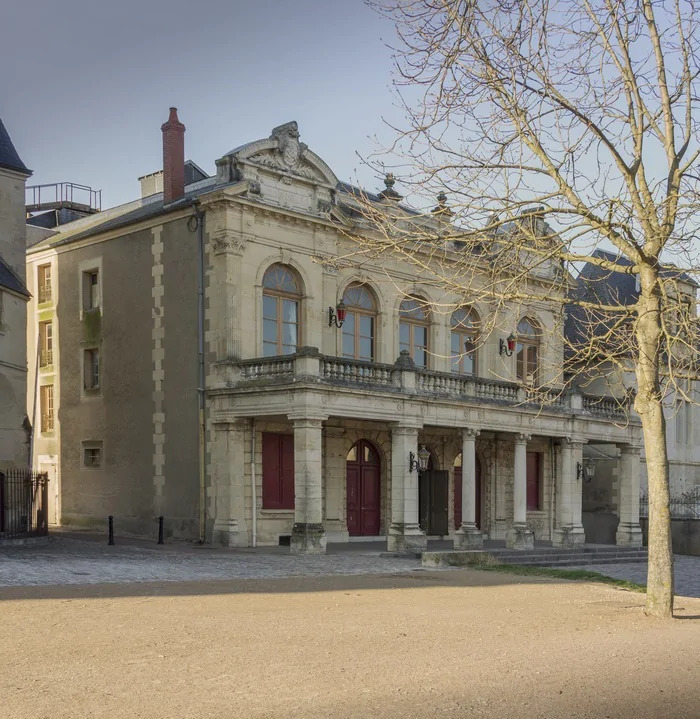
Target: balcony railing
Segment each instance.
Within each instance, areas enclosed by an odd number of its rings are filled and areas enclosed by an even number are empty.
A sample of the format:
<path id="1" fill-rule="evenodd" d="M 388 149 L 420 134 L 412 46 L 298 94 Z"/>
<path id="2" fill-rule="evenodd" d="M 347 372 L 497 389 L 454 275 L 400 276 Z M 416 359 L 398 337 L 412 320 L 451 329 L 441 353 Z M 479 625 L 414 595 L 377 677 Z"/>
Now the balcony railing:
<path id="1" fill-rule="evenodd" d="M 227 385 L 242 388 L 263 384 L 281 384 L 312 381 L 349 388 L 411 394 L 435 398 L 456 399 L 529 408 L 533 407 L 562 412 L 593 415 L 619 422 L 627 421 L 629 414 L 629 401 L 612 397 L 597 397 L 550 387 L 524 387 L 515 383 L 465 375 L 422 370 L 403 357 L 393 365 L 368 362 L 322 355 L 314 348 L 302 348 L 294 355 L 222 363 L 227 369 Z"/>
<path id="2" fill-rule="evenodd" d="M 42 415 L 41 422 L 41 431 L 45 433 L 49 433 L 54 431 L 54 416 L 53 412 Z"/>
<path id="3" fill-rule="evenodd" d="M 40 355 L 40 367 L 45 367 L 53 365 L 53 353 L 51 349 L 41 350 Z"/>

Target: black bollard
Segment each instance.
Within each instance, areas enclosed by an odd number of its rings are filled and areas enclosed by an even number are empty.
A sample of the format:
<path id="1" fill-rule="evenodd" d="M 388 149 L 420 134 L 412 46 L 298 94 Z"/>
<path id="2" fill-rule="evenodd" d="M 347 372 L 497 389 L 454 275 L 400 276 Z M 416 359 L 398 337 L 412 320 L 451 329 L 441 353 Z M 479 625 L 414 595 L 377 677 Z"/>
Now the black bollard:
<path id="1" fill-rule="evenodd" d="M 161 514 L 158 519 L 159 524 L 158 533 L 158 544 L 164 544 L 164 518 Z"/>
<path id="2" fill-rule="evenodd" d="M 113 516 L 109 514 L 108 521 L 108 545 L 114 545 L 114 537 Z"/>

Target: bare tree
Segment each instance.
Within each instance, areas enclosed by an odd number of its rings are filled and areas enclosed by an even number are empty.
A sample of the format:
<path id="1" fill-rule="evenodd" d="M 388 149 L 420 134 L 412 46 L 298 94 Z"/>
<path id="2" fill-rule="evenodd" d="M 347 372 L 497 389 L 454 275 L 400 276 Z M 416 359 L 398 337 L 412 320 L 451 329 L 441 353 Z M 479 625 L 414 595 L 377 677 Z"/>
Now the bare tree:
<path id="1" fill-rule="evenodd" d="M 449 209 L 443 193 L 430 216 L 387 209 L 397 197 L 390 180 L 380 202 L 362 202 L 368 232 L 350 253 L 380 264 L 398 256 L 418 269 L 423 280 L 469 301 L 483 300 L 492 308 L 546 301 L 559 307 L 557 326 L 545 328 L 568 342 L 567 360 L 557 386 L 616 367 L 636 375 L 635 409 L 642 421 L 650 497 L 647 614 L 671 618 L 673 610 L 673 560 L 670 531 L 668 463 L 663 398 L 670 392 L 686 393 L 697 376 L 698 339 L 693 272 L 699 267 L 696 235 L 698 202 L 698 55 L 700 11 L 695 2 L 634 0 L 366 0 L 395 23 L 398 33 L 395 85 L 405 111 L 406 126 L 396 128 L 396 142 L 387 152 L 402 159 L 395 169 L 416 199 L 448 190 Z M 621 301 L 607 290 L 611 275 L 635 278 L 634 301 Z M 561 331 L 566 313 L 576 318 L 575 331 L 566 339 Z M 583 267 L 597 270 L 575 282 Z"/>

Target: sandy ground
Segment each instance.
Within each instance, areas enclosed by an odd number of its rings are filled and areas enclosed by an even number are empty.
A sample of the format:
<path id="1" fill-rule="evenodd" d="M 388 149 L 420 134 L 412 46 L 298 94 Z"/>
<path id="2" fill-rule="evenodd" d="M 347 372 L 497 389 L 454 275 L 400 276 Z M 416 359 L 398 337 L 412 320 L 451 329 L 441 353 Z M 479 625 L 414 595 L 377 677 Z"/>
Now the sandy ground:
<path id="1" fill-rule="evenodd" d="M 403 576 L 360 576 L 274 580 L 6 588 L 0 591 L 2 666 L 0 673 L 0 716 L 15 719 L 106 717 L 491 717 L 700 718 L 700 599 L 678 599 L 676 621 L 664 622 L 642 616 L 643 595 L 596 585 L 461 570 L 449 572 L 420 572 Z"/>

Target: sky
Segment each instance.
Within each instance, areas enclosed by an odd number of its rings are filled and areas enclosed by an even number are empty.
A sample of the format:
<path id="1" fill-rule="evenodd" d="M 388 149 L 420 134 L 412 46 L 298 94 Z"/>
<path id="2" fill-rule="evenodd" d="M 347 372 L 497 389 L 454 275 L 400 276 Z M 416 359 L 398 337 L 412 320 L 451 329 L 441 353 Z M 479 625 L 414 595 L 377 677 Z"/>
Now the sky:
<path id="1" fill-rule="evenodd" d="M 379 177 L 359 160 L 378 150 L 392 136 L 382 119 L 395 120 L 400 116 L 390 90 L 392 26 L 359 0 L 118 0 L 2 0 L 0 99 L 0 115 L 23 161 L 34 173 L 28 185 L 68 181 L 101 189 L 103 209 L 139 197 L 138 177 L 162 168 L 161 124 L 167 120 L 169 106 L 175 106 L 186 129 L 186 156 L 210 174 L 215 174 L 215 160 L 242 143 L 268 137 L 272 128 L 290 120 L 298 121 L 302 141 L 327 162 L 341 180 L 359 181 L 370 190 L 383 187 Z"/>

